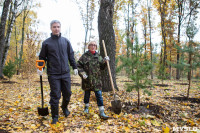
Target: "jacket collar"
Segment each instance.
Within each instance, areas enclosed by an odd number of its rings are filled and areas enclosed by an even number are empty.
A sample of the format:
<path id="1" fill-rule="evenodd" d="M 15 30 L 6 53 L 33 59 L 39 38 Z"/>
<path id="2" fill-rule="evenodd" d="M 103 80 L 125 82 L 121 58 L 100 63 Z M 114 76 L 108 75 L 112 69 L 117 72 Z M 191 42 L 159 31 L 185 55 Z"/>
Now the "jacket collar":
<path id="1" fill-rule="evenodd" d="M 59 39 L 61 37 L 61 33 L 58 35 L 60 36 L 54 35 L 51 33 L 51 38 L 54 39 Z"/>
<path id="2" fill-rule="evenodd" d="M 98 56 L 98 52 L 94 52 L 96 53 L 93 55 L 89 50 L 85 53 L 91 56 L 97 56 Z"/>

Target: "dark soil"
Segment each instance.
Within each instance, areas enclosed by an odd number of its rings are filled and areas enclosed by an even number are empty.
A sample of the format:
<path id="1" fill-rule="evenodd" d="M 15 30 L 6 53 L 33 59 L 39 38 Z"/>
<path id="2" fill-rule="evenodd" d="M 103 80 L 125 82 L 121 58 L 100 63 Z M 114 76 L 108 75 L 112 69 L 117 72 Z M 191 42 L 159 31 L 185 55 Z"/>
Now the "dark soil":
<path id="1" fill-rule="evenodd" d="M 122 82 L 134 82 L 132 81 L 125 80 L 123 81 L 119 81 Z"/>
<path id="2" fill-rule="evenodd" d="M 195 117 L 200 118 L 200 113 L 199 113 L 195 115 Z"/>
<path id="3" fill-rule="evenodd" d="M 1 129 L 0 129 L 0 133 L 11 133 L 5 130 Z"/>
<path id="4" fill-rule="evenodd" d="M 187 83 L 174 83 L 177 85 L 190 85 Z"/>
<path id="5" fill-rule="evenodd" d="M 167 99 L 172 99 L 180 101 L 188 101 L 192 103 L 200 103 L 200 98 L 194 98 L 180 97 L 163 97 Z"/>
<path id="6" fill-rule="evenodd" d="M 2 81 L 2 83 L 11 84 L 17 83 L 18 82 L 12 81 Z"/>
<path id="7" fill-rule="evenodd" d="M 47 82 L 49 81 L 44 81 L 44 79 L 42 82 Z M 41 81 L 33 81 L 35 82 L 39 82 Z"/>
<path id="8" fill-rule="evenodd" d="M 152 84 L 155 86 L 164 87 L 168 87 L 172 85 L 164 84 Z"/>
<path id="9" fill-rule="evenodd" d="M 123 102 L 125 103 L 121 103 L 123 104 L 123 108 L 122 108 L 126 113 L 131 114 L 129 113 L 134 114 L 144 114 L 142 113 L 153 115 L 160 118 L 160 117 L 164 117 L 165 116 L 170 115 L 170 112 L 166 113 L 163 113 L 165 109 L 162 107 L 158 105 L 156 105 L 152 103 L 150 103 L 144 102 L 140 104 L 140 108 L 138 111 L 137 106 L 137 102 L 131 103 L 133 102 Z"/>
<path id="10" fill-rule="evenodd" d="M 191 81 L 194 82 L 200 82 L 200 80 L 196 81 Z"/>

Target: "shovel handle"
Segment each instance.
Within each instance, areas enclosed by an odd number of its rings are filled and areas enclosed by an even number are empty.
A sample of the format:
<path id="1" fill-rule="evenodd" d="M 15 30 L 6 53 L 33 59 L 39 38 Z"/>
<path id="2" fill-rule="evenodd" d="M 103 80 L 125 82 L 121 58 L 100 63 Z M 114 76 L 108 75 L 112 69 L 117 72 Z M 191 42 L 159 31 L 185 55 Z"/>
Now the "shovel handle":
<path id="1" fill-rule="evenodd" d="M 113 80 L 111 73 L 109 61 L 107 60 L 106 60 L 109 74 L 109 77 L 111 82 L 111 86 L 114 93 L 114 99 L 115 97 L 115 91 L 114 87 Z M 104 51 L 106 57 L 107 55 L 107 53 L 104 40 L 102 40 Z"/>
<path id="2" fill-rule="evenodd" d="M 40 80 L 41 90 L 41 96 L 42 108 L 44 108 L 44 102 L 43 91 L 43 87 L 42 76 L 40 76 Z"/>
<path id="3" fill-rule="evenodd" d="M 36 60 L 36 66 L 39 70 L 43 70 L 42 69 L 45 65 L 45 61 L 43 60 Z M 38 65 L 38 62 L 43 62 L 43 65 L 41 66 Z"/>
<path id="4" fill-rule="evenodd" d="M 42 69 L 45 65 L 45 61 L 43 60 L 36 60 L 36 66 L 39 70 L 43 70 Z M 41 98 L 42 96 L 41 100 L 42 104 L 42 108 L 44 108 L 44 104 L 43 91 L 43 86 L 42 77 L 40 74 L 40 79 L 41 93 Z M 41 66 L 39 66 L 38 63 L 41 62 L 44 64 Z"/>

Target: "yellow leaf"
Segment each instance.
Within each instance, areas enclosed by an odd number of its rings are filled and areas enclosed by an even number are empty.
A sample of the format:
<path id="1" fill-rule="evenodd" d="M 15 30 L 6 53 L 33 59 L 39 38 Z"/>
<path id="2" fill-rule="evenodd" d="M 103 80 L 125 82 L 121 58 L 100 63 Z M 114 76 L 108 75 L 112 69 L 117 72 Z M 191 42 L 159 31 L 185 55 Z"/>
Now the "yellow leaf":
<path id="1" fill-rule="evenodd" d="M 96 129 L 101 129 L 101 125 L 100 124 L 97 128 L 96 126 Z"/>
<path id="2" fill-rule="evenodd" d="M 13 127 L 17 129 L 22 129 L 22 127 Z"/>
<path id="3" fill-rule="evenodd" d="M 68 130 L 63 133 L 70 133 L 71 132 L 68 128 Z"/>
<path id="4" fill-rule="evenodd" d="M 9 108 L 10 113 L 11 112 L 17 109 L 13 108 Z"/>
<path id="5" fill-rule="evenodd" d="M 155 126 L 160 126 L 160 125 L 156 120 L 152 120 L 151 123 Z"/>
<path id="6" fill-rule="evenodd" d="M 137 128 L 138 126 L 139 125 L 135 124 L 131 126 L 134 128 Z"/>
<path id="7" fill-rule="evenodd" d="M 129 127 L 125 127 L 124 129 L 126 132 L 130 132 L 130 128 Z"/>
<path id="8" fill-rule="evenodd" d="M 37 128 L 35 124 L 32 124 L 31 127 L 31 129 L 36 129 Z"/>
<path id="9" fill-rule="evenodd" d="M 11 108 L 9 108 L 9 111 L 12 112 L 14 110 Z"/>
<path id="10" fill-rule="evenodd" d="M 189 120 L 186 122 L 188 123 L 192 126 L 196 125 L 195 124 L 193 121 Z"/>
<path id="11" fill-rule="evenodd" d="M 147 108 L 149 108 L 149 105 L 147 105 Z"/>
<path id="12" fill-rule="evenodd" d="M 169 127 L 164 128 L 163 126 L 162 128 L 163 132 L 165 133 L 169 133 L 170 131 Z"/>
<path id="13" fill-rule="evenodd" d="M 149 126 L 151 126 L 151 121 L 149 120 L 145 120 L 145 124 Z"/>
<path id="14" fill-rule="evenodd" d="M 93 117 L 97 119 L 99 119 L 99 116 L 96 114 L 95 113 Z"/>

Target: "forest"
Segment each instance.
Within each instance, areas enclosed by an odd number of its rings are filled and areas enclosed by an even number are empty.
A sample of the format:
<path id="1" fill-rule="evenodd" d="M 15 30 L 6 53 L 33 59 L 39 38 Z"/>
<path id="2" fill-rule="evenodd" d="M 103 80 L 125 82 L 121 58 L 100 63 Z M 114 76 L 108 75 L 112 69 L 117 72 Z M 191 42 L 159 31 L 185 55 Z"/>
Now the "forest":
<path id="1" fill-rule="evenodd" d="M 52 119 L 50 114 L 45 117 L 38 115 L 37 108 L 41 106 L 40 76 L 37 73 L 37 69 L 35 65 L 40 51 L 42 42 L 47 38 L 44 32 L 37 32 L 37 28 L 40 23 L 37 19 L 38 9 L 42 7 L 40 1 L 28 0 L 0 0 L 0 63 L 0 132 L 64 132 L 68 133 L 75 132 L 161 132 L 165 133 L 174 132 L 200 132 L 200 41 L 199 37 L 200 19 L 200 0 L 84 0 L 70 0 L 78 7 L 85 34 L 84 39 L 79 45 L 81 46 L 81 51 L 74 51 L 76 60 L 87 51 L 87 45 L 90 41 L 94 40 L 98 42 L 98 51 L 103 58 L 105 55 L 102 41 L 104 40 L 106 45 L 107 53 L 110 58 L 110 67 L 114 86 L 117 99 L 121 101 L 121 113 L 117 114 L 113 111 L 111 103 L 115 95 L 112 90 L 112 86 L 107 69 L 102 71 L 102 88 L 106 114 L 109 116 L 109 120 L 103 120 L 99 117 L 96 102 L 95 94 L 92 93 L 90 99 L 90 110 L 88 115 L 83 112 L 84 106 L 83 102 L 84 96 L 84 92 L 81 88 L 81 78 L 77 75 L 73 75 L 73 70 L 71 67 L 71 84 L 72 96 L 69 104 L 70 116 L 65 119 L 60 108 L 59 122 L 54 125 L 50 123 Z M 49 101 L 50 88 L 48 80 L 48 75 L 43 73 L 44 105 L 50 109 Z M 98 36 L 93 34 L 96 27 L 98 31 Z"/>

